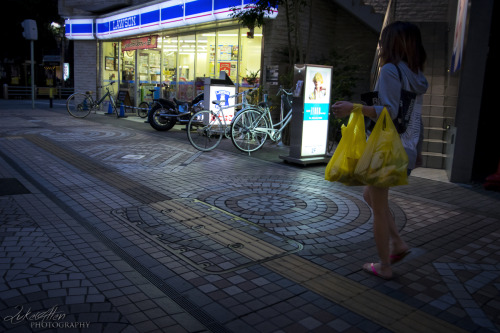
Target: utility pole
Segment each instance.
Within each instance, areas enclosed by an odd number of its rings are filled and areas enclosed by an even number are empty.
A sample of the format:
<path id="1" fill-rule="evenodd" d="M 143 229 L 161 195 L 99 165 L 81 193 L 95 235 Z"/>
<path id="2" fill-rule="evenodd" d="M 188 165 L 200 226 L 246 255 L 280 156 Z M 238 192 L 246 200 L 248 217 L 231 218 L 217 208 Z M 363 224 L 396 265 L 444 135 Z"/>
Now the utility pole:
<path id="1" fill-rule="evenodd" d="M 32 108 L 35 109 L 35 89 L 34 66 L 34 41 L 38 39 L 38 35 L 36 21 L 28 19 L 21 23 L 22 27 L 24 28 L 23 35 L 25 39 L 30 40 L 31 48 L 31 80 L 32 100 Z"/>

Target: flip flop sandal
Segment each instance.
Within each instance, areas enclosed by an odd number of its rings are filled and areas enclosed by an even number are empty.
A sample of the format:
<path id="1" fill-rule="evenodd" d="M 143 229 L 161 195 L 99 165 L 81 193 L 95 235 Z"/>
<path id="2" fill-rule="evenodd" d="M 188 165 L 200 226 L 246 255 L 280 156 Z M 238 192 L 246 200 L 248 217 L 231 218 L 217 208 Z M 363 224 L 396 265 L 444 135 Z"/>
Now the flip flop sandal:
<path id="1" fill-rule="evenodd" d="M 390 262 L 392 264 L 390 265 L 395 264 L 403 260 L 407 255 L 411 253 L 411 251 L 409 250 L 402 252 L 398 254 L 394 254 L 390 255 Z"/>
<path id="2" fill-rule="evenodd" d="M 370 268 L 365 268 L 365 264 L 363 267 L 363 270 L 368 273 L 386 280 L 390 280 L 394 277 L 392 276 L 386 276 L 379 273 L 377 271 L 374 266 L 374 263 L 370 263 Z"/>

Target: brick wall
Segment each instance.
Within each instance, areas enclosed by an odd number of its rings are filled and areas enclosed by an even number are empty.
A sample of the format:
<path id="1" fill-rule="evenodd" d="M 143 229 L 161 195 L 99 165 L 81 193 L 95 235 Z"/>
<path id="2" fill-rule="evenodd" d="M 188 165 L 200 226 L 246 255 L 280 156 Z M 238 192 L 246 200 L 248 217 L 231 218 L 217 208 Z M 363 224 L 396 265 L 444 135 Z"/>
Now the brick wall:
<path id="1" fill-rule="evenodd" d="M 396 5 L 396 15 L 399 20 L 417 22 L 443 22 L 447 20 L 447 16 L 449 0 L 400 0 L 394 1 L 391 2 Z M 389 2 L 388 0 L 361 0 L 367 5 L 371 5 L 375 12 L 385 14 L 386 9 Z"/>

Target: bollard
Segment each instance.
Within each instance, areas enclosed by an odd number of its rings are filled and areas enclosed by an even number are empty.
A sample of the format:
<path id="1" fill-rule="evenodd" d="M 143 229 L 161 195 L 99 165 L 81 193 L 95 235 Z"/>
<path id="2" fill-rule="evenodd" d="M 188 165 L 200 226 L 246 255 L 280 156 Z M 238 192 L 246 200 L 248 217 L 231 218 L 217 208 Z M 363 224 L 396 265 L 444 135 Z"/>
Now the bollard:
<path id="1" fill-rule="evenodd" d="M 49 107 L 52 108 L 53 108 L 53 88 L 49 88 Z"/>
<path id="2" fill-rule="evenodd" d="M 107 113 L 108 115 L 113 114 L 113 109 L 111 103 L 109 103 L 108 106 L 108 111 Z"/>
<path id="3" fill-rule="evenodd" d="M 124 104 L 121 104 L 120 109 L 120 111 L 119 116 L 121 117 L 125 117 L 125 111 Z"/>

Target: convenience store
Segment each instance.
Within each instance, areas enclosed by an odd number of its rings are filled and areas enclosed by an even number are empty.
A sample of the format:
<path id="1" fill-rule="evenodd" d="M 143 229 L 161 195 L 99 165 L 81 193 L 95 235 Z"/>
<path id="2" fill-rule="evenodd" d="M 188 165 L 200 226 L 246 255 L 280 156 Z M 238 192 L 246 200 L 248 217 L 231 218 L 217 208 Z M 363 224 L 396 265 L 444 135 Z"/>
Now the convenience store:
<path id="1" fill-rule="evenodd" d="M 257 28 L 251 33 L 231 17 L 234 8 L 244 8 L 250 0 L 198 0 L 196 1 L 169 1 L 155 2 L 151 5 L 136 6 L 95 18 L 66 18 L 66 37 L 76 42 L 97 40 L 97 81 L 104 85 L 112 81 L 117 81 L 121 91 L 127 90 L 129 98 L 128 103 L 135 105 L 148 98 L 147 93 L 152 86 L 161 87 L 161 97 L 190 100 L 203 91 L 204 77 L 218 78 L 221 71 L 225 71 L 240 91 L 259 84 L 251 80 L 261 70 L 263 41 L 262 29 Z M 275 18 L 278 12 L 274 11 L 269 18 Z M 75 81 L 75 88 L 78 84 L 78 77 Z M 86 74 L 78 72 L 79 77 Z"/>

